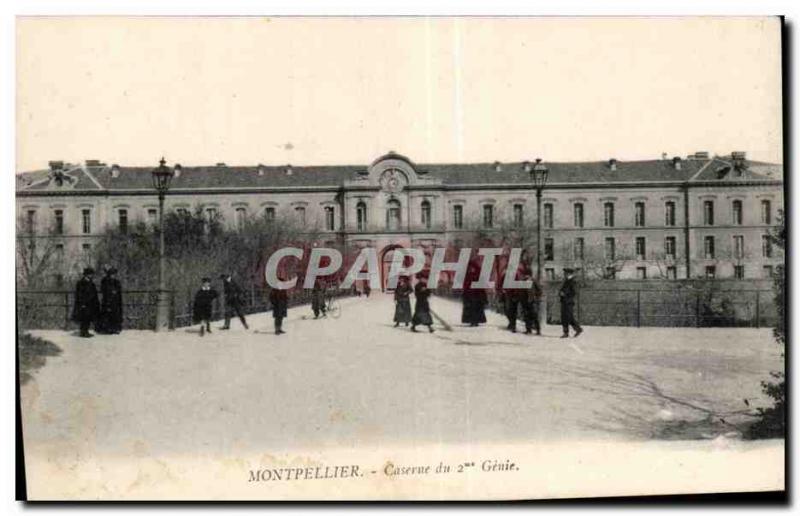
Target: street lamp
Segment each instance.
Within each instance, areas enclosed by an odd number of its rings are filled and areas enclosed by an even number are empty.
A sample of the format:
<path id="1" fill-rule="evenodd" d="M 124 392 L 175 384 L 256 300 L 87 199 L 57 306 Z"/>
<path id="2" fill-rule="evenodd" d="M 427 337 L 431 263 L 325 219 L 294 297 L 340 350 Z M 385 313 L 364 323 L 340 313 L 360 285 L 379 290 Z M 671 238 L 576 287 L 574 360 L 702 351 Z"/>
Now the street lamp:
<path id="1" fill-rule="evenodd" d="M 169 311 L 169 303 L 166 295 L 165 278 L 165 251 L 164 228 L 164 200 L 174 174 L 173 170 L 166 166 L 166 160 L 162 157 L 157 168 L 153 169 L 152 174 L 153 185 L 158 194 L 159 204 L 159 267 L 155 331 L 161 331 L 168 327 Z"/>
<path id="2" fill-rule="evenodd" d="M 546 322 L 546 292 L 543 287 L 542 278 L 542 270 L 541 259 L 542 255 L 541 246 L 541 207 L 542 191 L 546 184 L 548 176 L 548 168 L 543 164 L 541 159 L 537 158 L 534 165 L 530 170 L 530 175 L 536 192 L 537 210 L 537 281 L 540 285 L 542 294 L 540 297 L 538 315 L 541 329 Z"/>

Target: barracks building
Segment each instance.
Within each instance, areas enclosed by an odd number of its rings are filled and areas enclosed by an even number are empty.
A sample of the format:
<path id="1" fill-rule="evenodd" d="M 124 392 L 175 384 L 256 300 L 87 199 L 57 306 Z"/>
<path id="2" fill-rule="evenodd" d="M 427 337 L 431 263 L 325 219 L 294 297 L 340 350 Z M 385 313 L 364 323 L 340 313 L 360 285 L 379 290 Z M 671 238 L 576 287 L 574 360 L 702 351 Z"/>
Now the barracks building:
<path id="1" fill-rule="evenodd" d="M 698 152 L 688 156 L 639 161 L 541 162 L 549 171 L 542 198 L 542 226 L 543 273 L 547 279 L 556 279 L 564 266 L 608 278 L 629 279 L 668 278 L 764 278 L 784 260 L 767 236 L 783 208 L 783 166 L 747 160 L 743 151 L 720 157 Z M 208 217 L 219 217 L 234 228 L 250 217 L 293 217 L 300 227 L 313 228 L 323 243 L 374 247 L 385 263 L 397 247 L 430 247 L 461 243 L 479 228 L 484 234 L 518 229 L 530 232 L 536 225 L 536 198 L 531 179 L 532 162 L 456 164 L 418 164 L 404 156 L 391 152 L 364 166 L 229 166 L 223 163 L 194 167 L 174 165 L 175 174 L 166 198 L 166 210 L 202 210 Z M 125 226 L 136 221 L 157 222 L 158 200 L 152 185 L 151 167 L 131 167 L 88 160 L 80 165 L 51 161 L 49 169 L 16 174 L 18 231 L 56 240 L 59 252 L 89 256 L 95 239 L 107 225 Z"/>

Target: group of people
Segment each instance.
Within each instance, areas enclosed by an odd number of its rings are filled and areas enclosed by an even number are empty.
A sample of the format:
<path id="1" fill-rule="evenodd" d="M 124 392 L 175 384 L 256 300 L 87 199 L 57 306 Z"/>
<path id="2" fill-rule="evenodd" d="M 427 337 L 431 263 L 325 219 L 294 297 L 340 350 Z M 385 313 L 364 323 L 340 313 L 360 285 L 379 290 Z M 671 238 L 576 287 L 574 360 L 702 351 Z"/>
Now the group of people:
<path id="1" fill-rule="evenodd" d="M 115 267 L 106 267 L 99 294 L 94 282 L 94 269 L 86 267 L 75 289 L 75 301 L 72 318 L 80 325 L 80 337 L 91 337 L 90 328 L 94 323 L 96 333 L 117 334 L 122 331 L 122 288 Z M 541 335 L 538 308 L 542 295 L 542 290 L 527 264 L 523 264 L 516 270 L 515 279 L 519 281 L 532 281 L 531 287 L 499 289 L 504 313 L 508 321 L 507 329 L 515 333 L 520 312 L 525 325 L 525 333 Z M 417 326 L 425 326 L 433 333 L 433 318 L 429 299 L 432 292 L 427 286 L 428 274 L 423 271 L 416 275 L 417 283 L 412 289 L 410 276 L 401 276 L 394 292 L 395 309 L 394 318 L 395 328 L 402 324 L 417 333 Z M 487 322 L 485 311 L 488 301 L 486 289 L 477 287 L 480 268 L 471 264 L 467 272 L 462 297 L 462 323 L 474 327 Z M 575 318 L 574 308 L 578 289 L 572 269 L 567 268 L 559 293 L 561 312 L 562 338 L 569 337 L 569 328 L 573 329 L 575 338 L 584 331 Z M 220 295 L 212 286 L 210 278 L 205 277 L 194 298 L 193 309 L 193 322 L 200 325 L 200 337 L 212 332 L 210 322 L 213 315 L 213 303 Z M 231 319 L 236 315 L 245 329 L 249 329 L 244 313 L 243 291 L 233 280 L 231 274 L 221 274 L 225 303 L 223 331 L 230 329 Z M 269 296 L 276 335 L 285 334 L 283 323 L 288 311 L 288 290 L 271 289 Z M 315 319 L 327 316 L 326 284 L 318 278 L 311 290 L 311 306 Z M 410 299 L 412 292 L 415 298 L 413 314 Z M 503 285 L 505 277 L 500 277 L 497 285 Z"/>
<path id="2" fill-rule="evenodd" d="M 517 332 L 517 323 L 520 313 L 525 325 L 525 334 L 541 335 L 541 328 L 539 320 L 539 305 L 543 294 L 541 286 L 534 276 L 529 266 L 523 263 L 516 271 L 514 279 L 521 282 L 531 281 L 531 286 L 526 288 L 498 288 L 504 314 L 508 321 L 507 329 L 512 332 Z M 394 292 L 395 309 L 394 318 L 395 327 L 411 324 L 411 331 L 417 332 L 416 327 L 420 325 L 428 326 L 430 333 L 434 331 L 432 326 L 433 322 L 429 299 L 431 292 L 427 286 L 427 276 L 424 272 L 417 274 L 418 281 L 412 290 L 410 276 L 401 276 Z M 472 264 L 468 268 L 462 293 L 462 323 L 474 328 L 487 322 L 485 311 L 488 304 L 488 297 L 486 289 L 477 286 L 480 272 L 479 266 Z M 561 310 L 562 338 L 569 338 L 569 329 L 573 329 L 575 338 L 584 331 L 576 320 L 574 308 L 578 290 L 573 269 L 567 267 L 564 271 L 565 278 L 559 291 L 560 306 Z M 410 296 L 413 291 L 416 299 L 413 315 L 411 309 Z M 499 278 L 498 285 L 503 285 L 505 279 L 504 275 Z"/>
<path id="3" fill-rule="evenodd" d="M 411 278 L 408 276 L 401 276 L 398 280 L 398 284 L 394 291 L 395 311 L 394 317 L 395 327 L 403 323 L 406 327 L 411 324 L 411 332 L 417 332 L 417 326 L 426 326 L 431 334 L 434 332 L 432 315 L 429 300 L 431 292 L 427 285 L 427 274 L 423 271 L 416 275 L 418 281 L 412 290 L 411 283 Z M 415 303 L 413 314 L 411 309 L 410 296 L 413 291 L 415 298 Z"/>
<path id="4" fill-rule="evenodd" d="M 211 285 L 211 278 L 204 277 L 200 288 L 195 295 L 193 307 L 193 321 L 200 324 L 200 337 L 212 332 L 210 324 L 213 311 L 213 303 L 219 294 Z M 229 330 L 232 317 L 237 316 L 244 328 L 249 329 L 243 310 L 243 291 L 233 280 L 231 274 L 223 274 L 219 276 L 222 282 L 225 302 L 224 323 L 220 330 Z"/>
<path id="5" fill-rule="evenodd" d="M 122 309 L 122 289 L 120 281 L 116 278 L 117 270 L 112 267 L 105 268 L 105 275 L 101 282 L 99 296 L 94 280 L 95 271 L 91 266 L 83 269 L 82 277 L 77 283 L 75 289 L 75 301 L 73 307 L 72 319 L 79 324 L 79 336 L 85 338 L 90 338 L 94 336 L 90 331 L 91 326 L 94 325 L 95 331 L 102 334 L 119 334 L 122 329 L 123 318 Z"/>

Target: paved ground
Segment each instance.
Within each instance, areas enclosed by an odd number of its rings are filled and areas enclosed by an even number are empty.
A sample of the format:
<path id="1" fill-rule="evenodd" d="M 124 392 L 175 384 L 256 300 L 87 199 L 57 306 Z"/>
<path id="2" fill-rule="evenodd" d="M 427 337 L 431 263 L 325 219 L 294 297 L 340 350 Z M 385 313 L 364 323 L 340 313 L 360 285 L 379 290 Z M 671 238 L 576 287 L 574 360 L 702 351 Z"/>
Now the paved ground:
<path id="1" fill-rule="evenodd" d="M 579 339 L 561 340 L 559 327 L 548 327 L 541 338 L 503 332 L 504 319 L 493 313 L 487 326 L 475 329 L 461 326 L 459 304 L 434 297 L 433 309 L 453 325 L 453 331 L 414 334 L 391 326 L 391 298 L 380 294 L 367 298 L 344 300 L 341 319 L 310 320 L 308 307 L 290 309 L 286 336 L 275 337 L 268 313 L 249 317 L 253 329 L 247 332 L 239 326 L 201 338 L 193 329 L 162 334 L 134 331 L 86 340 L 58 331 L 35 331 L 61 348 L 61 355 L 49 357 L 22 389 L 25 445 L 43 446 L 69 453 L 86 450 L 116 454 L 227 453 L 252 449 L 358 445 L 495 442 L 601 439 L 627 440 L 709 438 L 732 432 L 744 421 L 745 397 L 754 405 L 765 403 L 758 384 L 771 370 L 782 369 L 778 348 L 767 329 L 685 329 L 589 327 Z"/>

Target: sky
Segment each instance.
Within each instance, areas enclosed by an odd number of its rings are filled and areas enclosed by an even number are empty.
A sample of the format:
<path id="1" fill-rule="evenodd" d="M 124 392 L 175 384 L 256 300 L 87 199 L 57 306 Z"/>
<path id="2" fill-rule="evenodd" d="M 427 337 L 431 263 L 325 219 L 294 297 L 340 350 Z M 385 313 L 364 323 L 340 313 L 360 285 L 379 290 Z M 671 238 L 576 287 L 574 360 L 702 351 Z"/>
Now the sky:
<path id="1" fill-rule="evenodd" d="M 90 158 L 123 165 L 155 166 L 162 155 L 171 163 L 248 165 L 263 164 L 367 164 L 392 149 L 420 163 L 518 161 L 540 158 L 549 161 L 652 159 L 701 151 L 720 154 L 746 150 L 749 159 L 782 162 L 780 28 L 778 18 L 320 18 L 40 17 L 17 20 L 17 172 L 46 168 L 48 160 L 82 161 Z"/>

